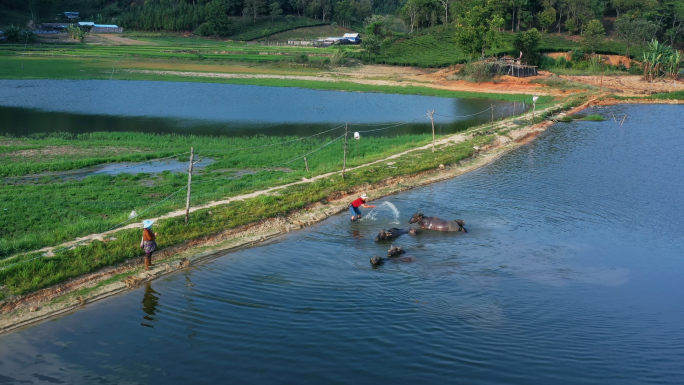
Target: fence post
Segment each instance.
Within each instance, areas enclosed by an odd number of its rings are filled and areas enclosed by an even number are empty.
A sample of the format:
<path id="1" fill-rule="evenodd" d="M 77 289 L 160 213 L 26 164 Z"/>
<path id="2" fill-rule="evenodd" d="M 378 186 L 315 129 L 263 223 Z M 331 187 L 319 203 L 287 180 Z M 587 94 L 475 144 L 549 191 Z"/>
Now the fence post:
<path id="1" fill-rule="evenodd" d="M 494 113 L 494 106 L 495 105 L 491 104 L 491 122 L 490 129 L 494 130 L 493 129 Z"/>
<path id="2" fill-rule="evenodd" d="M 346 163 L 347 143 L 348 125 L 349 124 L 345 123 L 344 146 L 343 165 L 342 173 L 342 177 L 343 181 L 345 177 Z"/>
<path id="3" fill-rule="evenodd" d="M 435 138 L 434 121 L 433 116 L 435 111 L 434 109 L 431 111 L 428 110 L 428 114 L 431 121 L 432 129 L 432 153 L 436 152 L 435 151 L 435 147 L 434 149 L 435 143 Z"/>
<path id="4" fill-rule="evenodd" d="M 304 160 L 307 174 L 309 172 L 308 163 L 306 157 L 304 157 Z"/>
<path id="5" fill-rule="evenodd" d="M 193 167 L 194 149 L 195 148 L 191 147 L 189 164 L 188 179 L 187 193 L 186 204 L 185 223 L 187 226 L 189 219 L 189 209 L 190 205 L 191 187 L 192 173 Z"/>

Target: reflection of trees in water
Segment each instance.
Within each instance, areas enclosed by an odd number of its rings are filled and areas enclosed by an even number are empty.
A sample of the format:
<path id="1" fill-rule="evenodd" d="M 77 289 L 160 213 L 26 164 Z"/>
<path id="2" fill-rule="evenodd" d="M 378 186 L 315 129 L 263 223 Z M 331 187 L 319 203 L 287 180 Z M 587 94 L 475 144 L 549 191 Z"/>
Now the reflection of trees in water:
<path id="1" fill-rule="evenodd" d="M 155 317 L 154 317 L 160 294 L 155 291 L 152 288 L 151 282 L 145 282 L 145 292 L 142 301 L 142 310 L 147 314 L 143 318 L 148 321 L 155 322 Z M 141 325 L 147 327 L 154 328 L 153 324 L 145 323 L 141 323 Z"/>

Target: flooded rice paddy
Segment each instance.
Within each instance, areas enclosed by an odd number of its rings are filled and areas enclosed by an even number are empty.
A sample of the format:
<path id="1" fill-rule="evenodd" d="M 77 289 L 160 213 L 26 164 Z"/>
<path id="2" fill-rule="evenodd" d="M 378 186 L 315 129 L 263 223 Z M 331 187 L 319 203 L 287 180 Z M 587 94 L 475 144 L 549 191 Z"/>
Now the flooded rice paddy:
<path id="1" fill-rule="evenodd" d="M 590 113 L 629 115 L 622 126 L 613 121 L 558 123 L 533 142 L 470 174 L 374 201 L 377 206 L 361 222 L 350 224 L 348 212 L 259 246 L 233 252 L 60 317 L 0 337 L 0 383 L 137 384 L 195 383 L 400 384 L 680 384 L 684 375 L 683 231 L 684 227 L 683 175 L 684 111 L 681 107 L 636 105 L 596 109 Z M 414 237 L 405 235 L 395 241 L 417 259 L 411 263 L 388 263 L 372 269 L 369 258 L 385 253 L 391 243 L 376 243 L 373 238 L 381 228 L 402 227 L 418 207 L 428 215 L 467 220 L 468 234 L 447 234 L 426 231 Z"/>
<path id="2" fill-rule="evenodd" d="M 389 135 L 424 133 L 431 131 L 429 119 L 425 116 L 428 110 L 435 110 L 435 129 L 437 134 L 453 133 L 491 120 L 491 112 L 483 110 L 495 106 L 495 117 L 512 115 L 513 103 L 483 99 L 459 99 L 422 96 L 332 91 L 239 85 L 172 82 L 77 80 L 0 80 L 0 133 L 18 136 L 47 132 L 87 133 L 99 131 L 165 133 L 223 136 L 266 135 L 292 135 L 303 136 L 348 123 L 351 131 L 366 130 L 393 123 L 407 123 L 389 132 L 383 131 L 379 135 Z M 517 103 L 516 111 L 520 113 L 521 104 Z"/>

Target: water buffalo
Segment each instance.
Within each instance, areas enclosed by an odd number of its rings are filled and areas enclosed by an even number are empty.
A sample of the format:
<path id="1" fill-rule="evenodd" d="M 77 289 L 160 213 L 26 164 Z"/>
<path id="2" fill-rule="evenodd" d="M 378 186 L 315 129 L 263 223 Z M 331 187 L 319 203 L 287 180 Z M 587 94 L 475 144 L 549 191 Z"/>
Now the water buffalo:
<path id="1" fill-rule="evenodd" d="M 377 256 L 372 257 L 370 260 L 371 265 L 375 267 L 376 266 L 382 265 L 385 261 L 400 262 L 408 263 L 416 261 L 415 257 L 411 255 L 405 255 L 407 256 L 403 256 L 395 258 L 384 258 Z"/>
<path id="2" fill-rule="evenodd" d="M 435 217 L 430 217 L 426 216 L 422 213 L 416 212 L 411 218 L 408 223 L 410 224 L 414 223 L 418 223 L 420 226 L 422 228 L 440 231 L 460 231 L 466 233 L 468 233 L 464 226 L 466 222 L 460 219 L 451 221 L 442 219 Z"/>
<path id="3" fill-rule="evenodd" d="M 376 237 L 376 241 L 389 240 L 397 237 L 401 235 L 406 234 L 416 235 L 419 229 L 411 228 L 407 230 L 396 228 L 391 228 L 388 230 L 381 230 Z"/>
<path id="4" fill-rule="evenodd" d="M 401 248 L 403 247 L 398 247 L 391 245 L 390 249 L 388 251 L 387 257 L 394 257 L 406 252 Z"/>

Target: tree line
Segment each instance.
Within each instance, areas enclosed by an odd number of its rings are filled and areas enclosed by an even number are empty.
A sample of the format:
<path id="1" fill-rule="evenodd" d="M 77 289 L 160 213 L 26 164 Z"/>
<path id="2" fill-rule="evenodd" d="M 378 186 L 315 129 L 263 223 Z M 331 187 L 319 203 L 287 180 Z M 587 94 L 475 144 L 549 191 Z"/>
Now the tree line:
<path id="1" fill-rule="evenodd" d="M 474 18 L 486 17 L 488 26 L 497 31 L 508 30 L 512 32 L 536 28 L 544 32 L 566 32 L 574 34 L 582 34 L 591 21 L 607 18 L 614 20 L 616 31 L 624 35 L 632 34 L 624 39 L 634 41 L 635 34 L 637 39 L 646 41 L 655 38 L 667 41 L 671 44 L 682 39 L 684 31 L 684 1 L 680 0 L 407 0 L 397 11 L 406 23 L 409 32 L 439 24 L 460 23 L 463 19 Z"/>
<path id="2" fill-rule="evenodd" d="M 615 35 L 626 43 L 628 47 L 656 39 L 673 45 L 684 37 L 684 0 L 131 0 L 83 0 L 76 3 L 70 0 L 3 0 L 5 8 L 29 11 L 34 21 L 50 21 L 65 11 L 81 11 L 83 16 L 99 22 L 116 23 L 126 28 L 157 31 L 193 31 L 207 22 L 201 33 L 228 36 L 236 27 L 236 20 L 242 18 L 242 22 L 254 22 L 260 17 L 280 18 L 284 15 L 295 15 L 347 26 L 353 21 L 362 22 L 374 14 L 396 15 L 404 21 L 408 33 L 440 25 L 457 25 L 468 30 L 462 39 L 474 39 L 488 46 L 495 31 L 519 32 L 535 28 L 543 32 L 564 32 L 583 35 L 587 29 L 596 29 L 596 21 L 611 20 Z"/>

